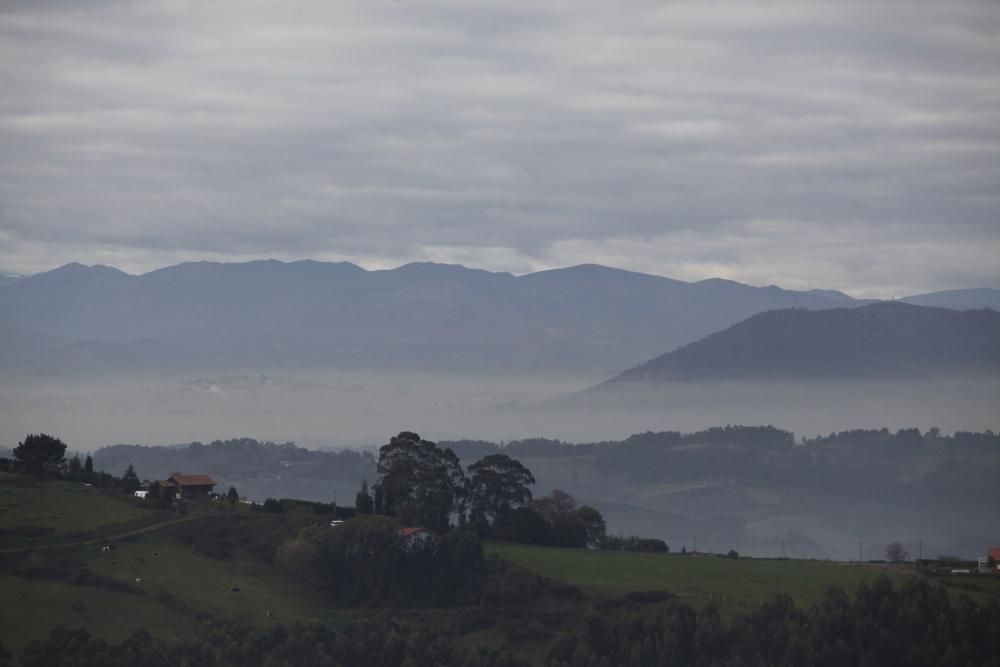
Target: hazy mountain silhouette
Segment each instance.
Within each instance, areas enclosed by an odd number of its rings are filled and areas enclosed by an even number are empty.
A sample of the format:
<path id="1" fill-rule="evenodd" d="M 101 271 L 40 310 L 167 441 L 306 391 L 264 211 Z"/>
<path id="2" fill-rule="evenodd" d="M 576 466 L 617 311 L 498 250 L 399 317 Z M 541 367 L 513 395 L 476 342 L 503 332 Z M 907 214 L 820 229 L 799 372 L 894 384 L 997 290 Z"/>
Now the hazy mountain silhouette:
<path id="1" fill-rule="evenodd" d="M 10 272 L 0 271 L 0 288 L 2 288 L 12 284 L 23 278 L 23 276 Z"/>
<path id="2" fill-rule="evenodd" d="M 1000 313 L 990 310 L 960 311 L 919 306 L 896 302 L 881 302 L 861 307 L 822 310 L 788 309 L 765 312 L 624 372 L 610 382 L 710 380 L 756 378 L 828 379 L 845 378 L 884 379 L 926 375 L 968 373 L 996 374 L 1000 369 Z"/>
<path id="3" fill-rule="evenodd" d="M 973 309 L 989 308 L 995 310 L 1000 310 L 1000 289 L 984 288 L 949 290 L 916 295 L 903 298 L 902 301 L 916 305 L 940 307 L 964 310 Z"/>
<path id="4" fill-rule="evenodd" d="M 15 328 L 24 335 L 40 334 L 30 353 L 2 355 L 4 366 L 31 370 L 63 365 L 80 371 L 192 366 L 212 369 L 417 368 L 441 370 L 556 369 L 609 372 L 640 362 L 674 346 L 688 343 L 765 310 L 793 307 L 819 309 L 865 304 L 837 291 L 820 290 L 801 292 L 714 279 L 693 283 L 594 265 L 584 265 L 518 276 L 432 263 L 413 263 L 392 270 L 370 271 L 349 263 L 258 261 L 242 263 L 185 263 L 134 276 L 109 267 L 74 264 L 21 279 L 0 289 L 0 324 Z"/>

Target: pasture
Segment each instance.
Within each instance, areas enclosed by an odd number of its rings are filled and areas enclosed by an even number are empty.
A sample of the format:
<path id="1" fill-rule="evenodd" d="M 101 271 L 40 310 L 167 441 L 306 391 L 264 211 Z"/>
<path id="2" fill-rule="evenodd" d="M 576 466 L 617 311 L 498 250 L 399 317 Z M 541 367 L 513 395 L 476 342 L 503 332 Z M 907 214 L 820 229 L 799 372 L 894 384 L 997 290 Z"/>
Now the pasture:
<path id="1" fill-rule="evenodd" d="M 89 549 L 84 565 L 94 573 L 135 586 L 157 600 L 166 599 L 172 604 L 256 626 L 275 622 L 290 623 L 318 618 L 320 607 L 309 599 L 309 593 L 304 587 L 290 580 L 275 568 L 243 558 L 217 559 L 206 556 L 185 545 L 157 538 L 155 534 L 118 543 L 116 549 L 106 553 L 97 548 Z"/>
<path id="2" fill-rule="evenodd" d="M 28 477 L 0 472 L 0 550 L 66 541 L 76 538 L 85 539 L 86 534 L 101 529 L 114 531 L 124 526 L 141 525 L 146 520 L 155 521 L 158 513 L 146 510 L 128 501 L 103 494 L 97 489 L 77 483 L 53 480 L 40 483 Z"/>
<path id="3" fill-rule="evenodd" d="M 72 628 L 83 627 L 94 635 L 109 641 L 121 641 L 141 626 L 155 631 L 156 636 L 169 640 L 180 639 L 196 629 L 194 620 L 164 606 L 147 596 L 35 578 L 31 579 L 3 574 L 0 578 L 1 601 L 0 606 L 0 637 L 5 645 L 16 657 L 31 640 L 43 638 L 55 625 L 62 624 Z"/>
<path id="4" fill-rule="evenodd" d="M 58 480 L 37 481 L 27 477 L 0 473 L 0 639 L 17 656 L 32 639 L 44 637 L 56 624 L 85 628 L 97 637 L 118 642 L 140 625 L 167 640 L 188 636 L 195 627 L 195 615 L 204 613 L 256 626 L 329 618 L 308 588 L 289 579 L 282 572 L 239 551 L 226 558 L 214 558 L 177 539 L 181 525 L 194 524 L 187 532 L 224 525 L 212 519 L 218 508 L 192 503 L 185 517 L 169 511 L 146 510 L 129 499 L 105 495 L 95 488 Z M 245 517 L 247 531 L 258 532 L 275 518 L 249 516 L 240 508 L 222 508 Z"/>
<path id="5" fill-rule="evenodd" d="M 521 565 L 538 574 L 577 585 L 587 593 L 599 597 L 616 597 L 638 591 L 668 591 L 685 598 L 696 604 L 712 601 L 727 609 L 757 605 L 779 593 L 787 593 L 801 606 L 807 606 L 820 600 L 827 587 L 834 584 L 852 595 L 861 582 L 869 582 L 883 574 L 897 580 L 904 575 L 897 569 L 821 561 L 741 559 L 628 552 L 554 548 L 493 542 L 486 545 L 486 551 Z"/>

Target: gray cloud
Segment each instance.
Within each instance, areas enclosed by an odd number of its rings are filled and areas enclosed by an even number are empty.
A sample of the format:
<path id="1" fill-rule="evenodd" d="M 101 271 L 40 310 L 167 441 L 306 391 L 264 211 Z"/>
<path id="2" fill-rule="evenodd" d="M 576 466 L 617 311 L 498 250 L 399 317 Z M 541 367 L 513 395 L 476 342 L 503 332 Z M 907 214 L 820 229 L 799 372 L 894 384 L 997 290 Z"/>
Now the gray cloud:
<path id="1" fill-rule="evenodd" d="M 69 261 L 102 262 L 139 272 L 184 259 L 242 259 L 254 257 L 350 259 L 375 268 L 425 258 L 521 272 L 588 260 L 689 279 L 717 276 L 794 287 L 836 287 L 867 296 L 1000 283 L 1000 18 L 1000 5 L 989 3 L 790 3 L 786 4 L 614 3 L 316 2 L 109 2 L 8 2 L 0 14 L 0 145 L 0 266 L 31 273 Z"/>

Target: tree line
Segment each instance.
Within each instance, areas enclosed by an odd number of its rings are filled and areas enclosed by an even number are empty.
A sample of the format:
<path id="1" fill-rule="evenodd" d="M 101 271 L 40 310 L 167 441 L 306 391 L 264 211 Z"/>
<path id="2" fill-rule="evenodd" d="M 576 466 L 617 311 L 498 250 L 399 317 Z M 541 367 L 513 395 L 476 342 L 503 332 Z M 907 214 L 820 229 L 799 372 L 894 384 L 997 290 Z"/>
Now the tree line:
<path id="1" fill-rule="evenodd" d="M 968 665 L 1000 666 L 1000 636 L 994 630 L 1000 622 L 1000 601 L 979 607 L 965 595 L 953 603 L 944 587 L 930 585 L 925 578 L 912 577 L 897 588 L 883 576 L 870 584 L 861 584 L 853 599 L 839 588 L 830 587 L 819 603 L 802 610 L 786 595 L 779 595 L 752 612 L 726 623 L 712 604 L 697 611 L 675 599 L 656 607 L 640 610 L 620 610 L 589 617 L 574 633 L 564 635 L 551 644 L 546 664 L 552 667 L 574 667 L 578 665 L 644 667 L 648 665 L 735 666 L 765 665 L 782 666 L 814 665 L 818 667 L 905 665 L 913 667 L 958 667 Z"/>
<path id="2" fill-rule="evenodd" d="M 378 478 L 372 488 L 364 480 L 355 498 L 355 509 L 359 515 L 373 514 L 393 517 L 403 526 L 421 526 L 441 533 L 453 527 L 470 530 L 481 536 L 527 543 L 572 547 L 599 547 L 606 536 L 606 523 L 598 510 L 587 506 L 579 506 L 569 494 L 558 490 L 543 498 L 534 498 L 531 487 L 536 483 L 531 471 L 520 462 L 503 453 L 491 453 L 463 468 L 457 455 L 448 447 L 442 448 L 412 432 L 401 432 L 380 449 L 377 465 Z"/>
<path id="3" fill-rule="evenodd" d="M 22 653 L 20 664 L 26 667 L 61 665 L 114 667 L 141 664 L 151 667 L 239 665 L 258 667 L 286 665 L 336 665 L 474 667 L 522 667 L 527 664 L 510 653 L 509 644 L 493 649 L 465 648 L 459 638 L 474 631 L 497 626 L 509 642 L 531 639 L 534 652 L 541 641 L 547 648 L 543 663 L 549 667 L 657 667 L 661 665 L 689 665 L 693 667 L 748 667 L 753 665 L 834 667 L 891 665 L 961 667 L 967 665 L 1000 666 L 1000 602 L 978 606 L 965 595 L 952 600 L 944 589 L 916 576 L 896 587 L 886 577 L 861 585 L 853 597 L 831 586 L 818 603 L 806 608 L 797 607 L 787 595 L 778 595 L 751 612 L 725 618 L 713 604 L 696 610 L 677 598 L 662 594 L 632 595 L 626 599 L 598 602 L 590 614 L 548 614 L 537 599 L 525 598 L 518 604 L 519 624 L 508 625 L 498 605 L 440 614 L 405 615 L 386 610 L 372 615 L 350 617 L 337 624 L 279 625 L 262 630 L 220 621 L 203 622 L 195 635 L 169 645 L 141 629 L 117 645 L 92 637 L 86 630 L 56 627 L 46 639 L 33 641 Z M 0 666 L 11 657 L 0 645 Z"/>

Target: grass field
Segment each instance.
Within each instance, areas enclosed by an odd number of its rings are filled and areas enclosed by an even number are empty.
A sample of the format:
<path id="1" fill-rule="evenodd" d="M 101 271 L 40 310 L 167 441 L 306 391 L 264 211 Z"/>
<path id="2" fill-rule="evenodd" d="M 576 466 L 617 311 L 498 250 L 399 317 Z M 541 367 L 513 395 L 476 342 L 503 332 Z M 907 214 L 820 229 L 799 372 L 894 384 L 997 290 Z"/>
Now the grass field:
<path id="1" fill-rule="evenodd" d="M 324 613 L 303 587 L 288 579 L 273 567 L 238 558 L 219 560 L 198 553 L 188 546 L 158 539 L 154 533 L 136 540 L 119 543 L 114 551 L 105 553 L 96 548 L 89 551 L 85 565 L 96 574 L 106 576 L 137 586 L 155 598 L 162 591 L 166 591 L 192 609 L 209 612 L 214 615 L 258 626 L 276 622 L 288 623 L 319 618 Z M 135 578 L 141 579 L 141 583 L 135 584 Z"/>
<path id="2" fill-rule="evenodd" d="M 168 523 L 148 527 L 148 532 L 121 537 L 154 521 L 185 522 L 214 512 L 193 503 L 187 515 L 180 518 L 169 512 L 144 510 L 125 499 L 108 496 L 91 487 L 52 479 L 39 483 L 31 478 L 0 473 L 0 557 L 21 568 L 37 568 L 50 573 L 27 578 L 0 571 L 0 639 L 17 656 L 32 639 L 45 637 L 56 624 L 86 628 L 96 637 L 119 642 L 140 625 L 167 640 L 188 636 L 195 628 L 194 613 L 199 612 L 258 626 L 326 618 L 332 613 L 317 604 L 314 594 L 274 568 L 238 554 L 228 559 L 212 558 L 169 536 Z M 133 586 L 136 592 L 118 591 L 103 587 L 70 583 L 64 573 L 88 572 Z M 110 544 L 116 548 L 104 553 L 102 546 Z"/>
<path id="3" fill-rule="evenodd" d="M 363 610 L 335 610 L 315 592 L 285 576 L 248 545 L 257 537 L 273 535 L 276 541 L 316 519 L 311 513 L 275 515 L 245 514 L 215 517 L 220 507 L 192 503 L 187 516 L 142 533 L 110 537 L 113 532 L 129 533 L 142 515 L 142 509 L 84 486 L 54 481 L 41 482 L 4 475 L 0 477 L 0 529 L 46 527 L 45 536 L 33 537 L 7 533 L 7 538 L 10 547 L 29 545 L 30 549 L 0 554 L 0 561 L 11 569 L 0 569 L 0 638 L 16 656 L 30 640 L 44 637 L 56 624 L 85 628 L 95 636 L 119 642 L 140 625 L 167 641 L 192 634 L 197 611 L 256 626 L 314 620 L 333 621 Z M 533 572 L 579 586 L 591 599 L 556 603 L 565 607 L 532 611 L 577 614 L 593 612 L 605 600 L 638 591 L 671 591 L 697 607 L 714 601 L 728 618 L 780 593 L 787 593 L 802 607 L 818 601 L 830 584 L 853 594 L 859 584 L 884 574 L 896 580 L 914 575 L 912 569 L 811 561 L 738 559 L 550 548 L 487 542 L 486 551 L 519 564 Z M 955 596 L 966 592 L 979 601 L 1000 598 L 1000 577 L 963 577 L 941 578 Z M 469 645 L 503 645 L 506 634 L 502 624 L 477 631 L 462 640 Z M 519 641 L 516 651 L 534 664 L 541 664 L 546 642 Z M 226 538 L 234 543 L 230 558 L 216 558 L 191 536 L 216 544 Z M 113 590 L 117 582 L 128 585 L 133 591 Z M 104 544 L 113 544 L 114 550 L 101 551 Z M 106 537 L 87 542 L 93 534 Z M 89 585 L 64 583 L 85 580 Z"/>
<path id="4" fill-rule="evenodd" d="M 126 501 L 104 495 L 95 489 L 81 484 L 58 481 L 47 481 L 40 484 L 29 477 L 0 473 L 0 550 L 56 542 L 100 528 L 141 521 L 145 518 L 152 518 L 152 514 Z"/>
<path id="5" fill-rule="evenodd" d="M 189 546 L 158 538 L 155 532 L 115 542 L 116 549 L 105 553 L 97 543 L 31 553 L 28 557 L 37 565 L 58 564 L 129 584 L 136 592 L 114 591 L 89 585 L 78 585 L 38 578 L 0 575 L 0 638 L 17 656 L 32 639 L 45 637 L 56 624 L 86 628 L 92 635 L 111 641 L 119 641 L 141 625 L 165 640 L 180 638 L 194 629 L 194 613 L 201 612 L 255 626 L 332 619 L 335 611 L 323 608 L 313 593 L 273 568 L 244 558 L 221 560 L 202 555 Z"/>
<path id="6" fill-rule="evenodd" d="M 140 626 L 155 630 L 156 636 L 169 640 L 181 638 L 195 630 L 194 620 L 169 609 L 147 596 L 109 591 L 88 586 L 79 586 L 59 582 L 0 575 L 0 589 L 2 596 L 0 607 L 0 637 L 5 645 L 16 657 L 31 640 L 43 638 L 56 625 L 63 624 L 69 627 L 84 627 L 94 635 L 110 641 L 121 641 Z"/>
<path id="7" fill-rule="evenodd" d="M 574 549 L 561 549 L 502 543 L 488 543 L 486 551 L 520 564 L 539 574 L 571 583 L 596 596 L 621 596 L 629 592 L 654 590 L 667 591 L 689 598 L 694 602 L 711 600 L 726 608 L 752 606 L 779 593 L 787 593 L 800 605 L 809 605 L 819 600 L 828 586 L 835 585 L 852 595 L 862 581 L 870 581 L 883 574 L 897 580 L 903 575 L 894 569 L 816 561 L 737 559 Z"/>
<path id="8" fill-rule="evenodd" d="M 995 574 L 987 575 L 955 575 L 931 579 L 934 581 L 943 584 L 952 595 L 966 594 L 978 603 L 985 604 L 994 601 L 1000 600 L 1000 577 Z"/>

